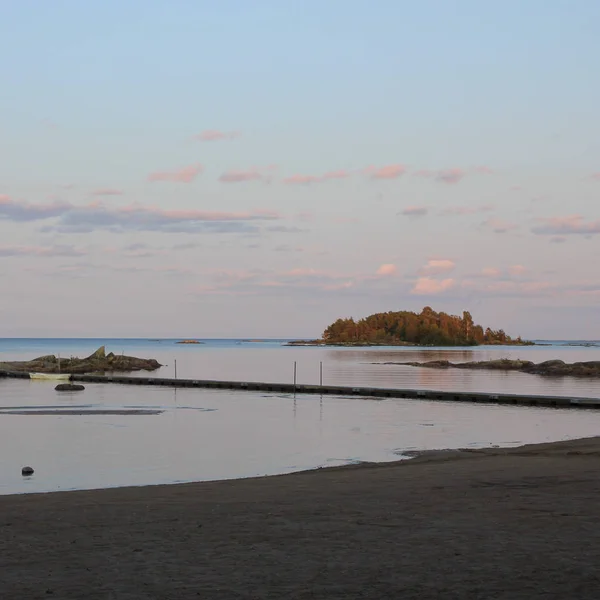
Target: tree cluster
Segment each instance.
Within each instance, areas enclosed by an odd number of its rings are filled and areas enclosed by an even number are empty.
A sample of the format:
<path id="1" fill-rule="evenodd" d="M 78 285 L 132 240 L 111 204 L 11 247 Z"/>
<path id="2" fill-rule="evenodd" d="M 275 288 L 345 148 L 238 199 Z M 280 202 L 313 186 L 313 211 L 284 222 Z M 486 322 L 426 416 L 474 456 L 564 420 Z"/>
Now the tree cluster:
<path id="1" fill-rule="evenodd" d="M 449 315 L 443 312 L 437 313 L 427 306 L 419 314 L 408 311 L 377 313 L 356 321 L 352 318 L 339 319 L 325 329 L 322 337 L 324 342 L 328 344 L 366 345 L 373 344 L 380 345 L 409 343 L 407 344 L 446 346 L 468 346 L 484 344 L 523 344 L 520 337 L 513 339 L 502 330 L 494 330 L 475 324 L 470 313 L 465 310 L 461 316 Z"/>

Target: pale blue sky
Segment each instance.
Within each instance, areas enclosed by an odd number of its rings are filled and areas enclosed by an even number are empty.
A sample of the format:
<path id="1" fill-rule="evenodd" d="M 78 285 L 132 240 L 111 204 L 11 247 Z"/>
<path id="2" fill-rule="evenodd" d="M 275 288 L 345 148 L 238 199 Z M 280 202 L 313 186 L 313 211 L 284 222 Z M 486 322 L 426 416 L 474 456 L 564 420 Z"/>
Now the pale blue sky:
<path id="1" fill-rule="evenodd" d="M 362 316 L 378 310 L 419 309 L 425 304 L 451 313 L 470 308 L 477 321 L 530 337 L 600 337 L 600 209 L 600 77 L 600 3 L 591 0 L 449 1 L 251 1 L 66 0 L 9 2 L 0 0 L 0 309 L 1 335 L 76 335 L 313 336 L 338 316 Z M 207 131 L 229 135 L 206 142 L 193 138 Z M 199 165 L 203 171 L 188 177 L 183 169 Z"/>

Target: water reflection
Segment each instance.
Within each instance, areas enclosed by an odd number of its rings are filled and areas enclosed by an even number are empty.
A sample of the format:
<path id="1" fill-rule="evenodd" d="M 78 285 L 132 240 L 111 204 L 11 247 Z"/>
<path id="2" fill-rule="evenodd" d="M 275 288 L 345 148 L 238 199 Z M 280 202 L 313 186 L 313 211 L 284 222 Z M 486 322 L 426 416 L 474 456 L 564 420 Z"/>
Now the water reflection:
<path id="1" fill-rule="evenodd" d="M 459 362 L 505 358 L 530 360 L 536 362 L 556 358 L 571 362 L 586 360 L 600 360 L 600 347 L 558 346 L 503 347 L 487 346 L 472 348 L 425 348 L 405 347 L 383 348 L 339 348 L 287 347 L 274 343 L 237 345 L 233 342 L 220 341 L 200 346 L 175 346 L 174 342 L 152 343 L 141 340 L 119 340 L 118 348 L 135 355 L 155 358 L 166 366 L 151 375 L 162 377 L 173 377 L 173 361 L 177 360 L 178 378 L 278 382 L 293 383 L 294 362 L 297 366 L 297 381 L 301 384 L 319 384 L 322 363 L 324 384 L 354 386 L 477 391 L 598 397 L 599 393 L 597 380 L 568 378 L 552 379 L 528 374 L 484 371 L 434 370 L 398 365 L 385 365 L 373 363 L 442 360 Z M 99 341 L 71 340 L 66 347 L 59 346 L 65 341 L 44 341 L 45 345 L 52 343 L 52 352 L 84 356 L 96 350 Z M 33 358 L 41 353 L 48 353 L 48 347 L 30 349 L 28 353 L 19 347 L 4 351 L 0 342 L 0 360 Z M 114 349 L 115 342 L 107 341 L 107 350 Z M 142 372 L 131 376 L 148 376 Z"/>
<path id="2" fill-rule="evenodd" d="M 78 416 L 52 415 L 27 416 L 0 414 L 0 493 L 7 493 L 207 480 L 279 473 L 349 462 L 394 460 L 405 450 L 471 446 L 509 445 L 595 435 L 600 427 L 600 412 L 438 402 L 418 400 L 266 394 L 262 393 L 89 384 L 78 399 L 55 393 L 51 382 L 0 380 L 0 394 L 3 406 L 79 407 L 96 409 L 149 408 L 160 409 L 163 414 L 139 416 L 84 414 Z M 25 463 L 36 469 L 33 477 L 25 481 L 19 471 Z M 423 373 L 428 378 L 435 374 Z"/>

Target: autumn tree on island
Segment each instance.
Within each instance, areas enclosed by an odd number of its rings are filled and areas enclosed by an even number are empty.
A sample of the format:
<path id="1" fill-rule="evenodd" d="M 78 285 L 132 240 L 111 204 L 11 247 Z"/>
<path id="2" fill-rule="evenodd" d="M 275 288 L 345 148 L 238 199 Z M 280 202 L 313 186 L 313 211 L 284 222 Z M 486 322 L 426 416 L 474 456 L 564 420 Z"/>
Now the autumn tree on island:
<path id="1" fill-rule="evenodd" d="M 469 311 L 463 311 L 462 317 L 435 312 L 431 307 L 427 306 L 419 314 L 408 311 L 377 313 L 356 321 L 352 318 L 337 320 L 324 331 L 322 338 L 326 344 L 368 345 L 403 344 L 401 343 L 424 345 L 449 346 L 462 346 L 486 344 L 523 344 L 520 337 L 513 340 L 501 329 L 497 331 L 475 324 Z"/>

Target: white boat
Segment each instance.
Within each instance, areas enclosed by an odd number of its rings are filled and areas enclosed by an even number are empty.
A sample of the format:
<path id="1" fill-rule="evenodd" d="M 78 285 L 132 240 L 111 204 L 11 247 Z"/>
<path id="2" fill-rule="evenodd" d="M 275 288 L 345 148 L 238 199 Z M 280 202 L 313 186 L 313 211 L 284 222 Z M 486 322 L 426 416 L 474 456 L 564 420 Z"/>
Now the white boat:
<path id="1" fill-rule="evenodd" d="M 71 376 L 69 373 L 29 373 L 30 379 L 41 380 L 53 380 L 66 381 L 70 380 Z"/>

